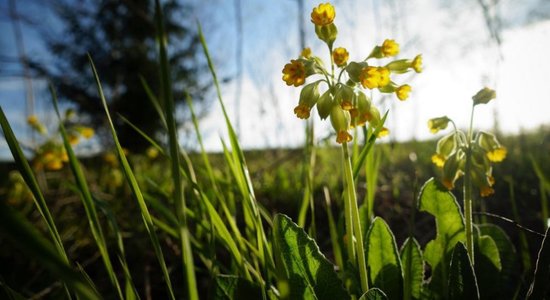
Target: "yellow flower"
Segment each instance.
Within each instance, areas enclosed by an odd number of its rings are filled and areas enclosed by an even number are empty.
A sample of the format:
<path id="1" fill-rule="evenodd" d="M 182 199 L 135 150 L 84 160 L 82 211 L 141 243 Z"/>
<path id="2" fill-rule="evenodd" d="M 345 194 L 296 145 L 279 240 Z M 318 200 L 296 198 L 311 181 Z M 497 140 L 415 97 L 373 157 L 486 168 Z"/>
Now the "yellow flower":
<path id="1" fill-rule="evenodd" d="M 336 142 L 341 144 L 345 142 L 350 142 L 352 139 L 352 135 L 348 133 L 348 132 L 344 130 L 339 130 L 337 134 Z"/>
<path id="2" fill-rule="evenodd" d="M 283 75 L 282 79 L 286 82 L 287 85 L 293 85 L 297 87 L 305 83 L 306 72 L 303 63 L 297 60 L 291 60 L 291 62 L 285 65 L 283 71 Z"/>
<path id="3" fill-rule="evenodd" d="M 302 119 L 306 119 L 309 118 L 310 114 L 310 108 L 306 105 L 300 104 L 294 108 L 294 112 L 298 118 Z"/>
<path id="4" fill-rule="evenodd" d="M 307 59 L 311 57 L 311 53 L 312 53 L 311 49 L 308 47 L 307 47 L 303 49 L 300 55 L 300 56 L 305 58 Z"/>
<path id="5" fill-rule="evenodd" d="M 46 170 L 52 171 L 56 171 L 62 169 L 63 165 L 62 161 L 58 159 L 54 159 L 54 160 L 47 162 L 45 165 Z"/>
<path id="6" fill-rule="evenodd" d="M 151 146 L 146 150 L 146 154 L 148 158 L 152 159 L 156 159 L 154 158 L 158 157 L 159 152 L 157 148 Z"/>
<path id="7" fill-rule="evenodd" d="M 507 152 L 506 148 L 502 147 L 499 147 L 487 152 L 487 154 L 486 155 L 488 159 L 493 162 L 500 162 L 506 158 Z"/>
<path id="8" fill-rule="evenodd" d="M 379 76 L 376 67 L 369 66 L 364 68 L 363 68 L 359 77 L 361 83 L 364 88 L 374 89 L 374 88 L 378 87 Z"/>
<path id="9" fill-rule="evenodd" d="M 319 26 L 323 26 L 331 24 L 334 20 L 335 16 L 335 11 L 333 6 L 329 3 L 323 3 L 318 5 L 318 6 L 314 8 L 311 14 L 311 20 L 314 24 Z"/>
<path id="10" fill-rule="evenodd" d="M 381 138 L 389 135 L 389 131 L 390 132 L 388 128 L 384 127 L 382 127 L 377 136 L 379 138 Z"/>
<path id="11" fill-rule="evenodd" d="M 79 142 L 79 136 L 75 134 L 69 134 L 68 137 L 69 143 L 74 146 L 75 144 L 76 146 Z"/>
<path id="12" fill-rule="evenodd" d="M 450 179 L 447 178 L 442 180 L 442 184 L 449 190 L 455 189 L 454 188 L 454 181 L 451 179 Z"/>
<path id="13" fill-rule="evenodd" d="M 81 130 L 81 135 L 87 139 L 89 139 L 94 136 L 95 132 L 93 128 L 87 127 L 83 127 Z"/>
<path id="14" fill-rule="evenodd" d="M 387 86 L 390 82 L 390 70 L 385 67 L 375 67 L 369 66 L 364 68 L 363 68 L 359 77 L 360 80 L 363 87 L 371 89 L 377 88 L 381 88 Z"/>
<path id="15" fill-rule="evenodd" d="M 421 73 L 422 71 L 422 55 L 420 54 L 413 59 L 411 63 L 411 67 L 416 71 L 414 72 Z"/>
<path id="16" fill-rule="evenodd" d="M 344 48 L 343 47 L 339 47 L 335 49 L 334 49 L 332 53 L 332 56 L 335 64 L 340 67 L 346 65 L 349 55 L 348 51 Z"/>
<path id="17" fill-rule="evenodd" d="M 396 43 L 393 39 L 386 39 L 383 43 L 381 48 L 382 54 L 386 57 L 394 56 L 398 54 L 400 50 L 399 45 L 400 44 Z"/>
<path id="18" fill-rule="evenodd" d="M 405 84 L 406 85 L 399 86 L 396 90 L 396 94 L 399 100 L 400 99 L 402 101 L 406 100 L 409 96 L 410 90 L 411 92 L 411 88 L 409 85 Z"/>
<path id="19" fill-rule="evenodd" d="M 480 188 L 480 193 L 481 197 L 486 197 L 491 195 L 495 193 L 494 189 L 489 186 L 483 186 L 481 187 Z"/>
<path id="20" fill-rule="evenodd" d="M 384 67 L 377 67 L 378 71 L 380 78 L 379 76 L 379 81 L 378 85 L 379 88 L 387 86 L 390 82 L 390 71 L 388 68 Z"/>
<path id="21" fill-rule="evenodd" d="M 116 167 L 118 164 L 117 156 L 113 153 L 112 152 L 108 152 L 103 155 L 103 159 L 106 163 L 112 167 Z"/>
<path id="22" fill-rule="evenodd" d="M 39 124 L 39 122 L 37 116 L 33 114 L 33 115 L 28 116 L 27 121 L 28 124 L 32 126 L 35 126 Z"/>
<path id="23" fill-rule="evenodd" d="M 442 116 L 444 117 L 433 118 L 428 121 L 428 127 L 431 133 L 435 134 L 439 131 L 447 128 L 448 124 L 451 120 L 446 116 Z"/>
<path id="24" fill-rule="evenodd" d="M 432 162 L 438 167 L 442 169 L 446 160 L 445 156 L 444 156 L 440 154 L 434 154 L 431 158 Z"/>

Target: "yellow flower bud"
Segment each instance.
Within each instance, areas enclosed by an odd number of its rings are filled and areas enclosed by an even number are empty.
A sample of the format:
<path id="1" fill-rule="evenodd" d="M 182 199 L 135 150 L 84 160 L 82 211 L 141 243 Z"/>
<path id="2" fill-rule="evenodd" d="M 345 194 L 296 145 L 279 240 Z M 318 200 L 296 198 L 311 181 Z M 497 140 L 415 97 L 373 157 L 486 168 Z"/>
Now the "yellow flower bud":
<path id="1" fill-rule="evenodd" d="M 419 54 L 412 60 L 411 64 L 411 68 L 417 73 L 421 73 L 422 71 L 422 56 L 423 55 Z"/>
<path id="2" fill-rule="evenodd" d="M 386 39 L 383 43 L 381 47 L 381 51 L 384 56 L 384 57 L 388 57 L 397 55 L 399 52 L 400 51 L 399 44 L 397 43 L 392 39 Z"/>
<path id="3" fill-rule="evenodd" d="M 506 158 L 507 152 L 506 148 L 502 147 L 500 147 L 487 152 L 487 156 L 490 161 L 495 162 L 500 162 Z"/>
<path id="4" fill-rule="evenodd" d="M 316 103 L 319 98 L 319 93 L 318 89 L 319 81 L 316 82 L 312 83 L 311 83 L 305 86 L 304 87 L 301 91 L 300 95 L 299 104 L 306 106 L 311 109 Z"/>
<path id="5" fill-rule="evenodd" d="M 68 135 L 68 140 L 70 144 L 74 146 L 75 145 L 77 145 L 80 141 L 80 139 L 78 135 L 72 133 Z"/>
<path id="6" fill-rule="evenodd" d="M 329 3 L 327 2 L 328 3 L 323 3 L 314 8 L 311 14 L 311 22 L 318 26 L 325 26 L 330 24 L 334 21 L 335 15 L 335 10 L 333 6 Z"/>
<path id="7" fill-rule="evenodd" d="M 305 66 L 301 61 L 297 60 L 291 60 L 291 62 L 285 65 L 282 71 L 283 75 L 282 79 L 285 81 L 288 86 L 293 85 L 297 87 L 305 83 L 306 73 Z"/>
<path id="8" fill-rule="evenodd" d="M 431 133 L 436 133 L 439 131 L 447 128 L 449 122 L 451 121 L 447 116 L 443 116 L 443 117 L 434 118 L 429 120 L 428 123 L 428 128 L 430 129 Z"/>
<path id="9" fill-rule="evenodd" d="M 33 115 L 28 116 L 27 121 L 28 124 L 32 126 L 34 126 L 38 124 L 39 124 L 38 118 L 37 116 L 33 114 Z"/>
<path id="10" fill-rule="evenodd" d="M 87 127 L 82 127 L 80 131 L 80 133 L 84 138 L 89 139 L 94 136 L 95 132 L 93 128 Z"/>
<path id="11" fill-rule="evenodd" d="M 382 127 L 378 133 L 377 136 L 377 138 L 381 138 L 389 135 L 390 132 L 388 128 L 384 127 Z"/>
<path id="12" fill-rule="evenodd" d="M 349 57 L 349 53 L 348 52 L 345 48 L 341 47 L 340 47 L 333 50 L 332 55 L 334 63 L 339 67 L 341 67 L 345 66 Z"/>
<path id="13" fill-rule="evenodd" d="M 399 100 L 403 101 L 407 99 L 411 90 L 411 87 L 407 84 L 400 86 L 396 89 L 396 94 Z"/>
<path id="14" fill-rule="evenodd" d="M 439 168 L 443 168 L 444 164 L 446 160 L 446 158 L 444 155 L 435 153 L 437 154 L 432 155 L 431 159 L 434 164 Z"/>
<path id="15" fill-rule="evenodd" d="M 496 92 L 493 90 L 486 87 L 476 93 L 472 98 L 474 102 L 474 105 L 482 104 L 486 104 L 493 99 L 496 98 Z"/>
<path id="16" fill-rule="evenodd" d="M 158 149 L 152 146 L 146 150 L 146 154 L 148 158 L 152 159 L 156 159 L 154 158 L 158 157 L 159 152 Z"/>
<path id="17" fill-rule="evenodd" d="M 311 56 L 312 51 L 311 50 L 309 47 L 307 47 L 303 49 L 300 55 L 302 57 L 306 59 L 310 58 Z"/>

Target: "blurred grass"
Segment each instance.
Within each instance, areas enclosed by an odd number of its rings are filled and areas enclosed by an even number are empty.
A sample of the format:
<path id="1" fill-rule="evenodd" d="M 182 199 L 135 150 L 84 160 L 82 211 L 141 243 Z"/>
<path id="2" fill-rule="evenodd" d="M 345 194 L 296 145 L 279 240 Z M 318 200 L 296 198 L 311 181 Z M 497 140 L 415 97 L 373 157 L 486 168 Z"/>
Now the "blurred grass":
<path id="1" fill-rule="evenodd" d="M 167 296 L 158 261 L 150 242 L 144 223 L 136 219 L 141 214 L 138 204 L 132 198 L 132 190 L 126 185 L 118 161 L 108 159 L 113 153 L 107 152 L 95 157 L 79 159 L 87 175 L 90 191 L 102 201 L 107 202 L 115 215 L 125 244 L 127 259 L 137 289 L 150 288 L 152 295 Z M 506 179 L 513 180 L 514 192 L 522 225 L 540 232 L 544 232 L 541 213 L 539 178 L 533 169 L 532 160 L 546 177 L 550 178 L 550 127 L 542 127 L 538 130 L 499 138 L 508 149 L 508 158 L 494 169 L 496 194 L 484 200 L 487 211 L 514 219 L 510 206 L 510 189 Z M 375 215 L 383 217 L 394 231 L 398 244 L 402 243 L 409 235 L 409 220 L 412 209 L 415 182 L 423 182 L 438 173 L 430 160 L 435 147 L 435 140 L 400 143 L 382 142 L 377 149 L 381 153 L 380 168 L 374 206 Z M 303 149 L 267 149 L 244 151 L 257 201 L 270 213 L 282 212 L 297 219 L 303 195 Z M 70 170 L 66 168 L 61 171 L 37 174 L 45 198 L 60 230 L 60 234 L 66 245 L 71 245 L 67 250 L 69 257 L 84 267 L 92 278 L 105 278 L 94 283 L 99 286 L 109 286 L 109 280 L 103 276 L 104 268 L 93 239 L 90 235 L 82 203 L 72 191 L 77 184 L 70 179 Z M 331 211 L 336 220 L 341 217 L 340 148 L 318 147 L 316 153 L 313 193 L 316 210 L 318 244 L 330 259 L 334 261 L 326 212 L 325 186 L 331 199 Z M 48 272 L 20 252 L 0 234 L 0 274 L 7 285 L 27 296 L 52 287 L 47 285 L 56 280 Z M 150 158 L 143 154 L 130 153 L 128 157 L 144 196 L 160 203 L 170 203 L 168 191 L 172 190 L 172 179 L 167 171 L 171 163 L 162 157 Z M 40 216 L 33 208 L 31 195 L 21 188 L 20 178 L 14 175 L 15 165 L 11 163 L 0 163 L 0 193 L 0 197 L 19 211 L 44 234 L 46 227 Z M 218 179 L 219 189 L 239 195 L 239 188 L 230 180 L 232 172 L 226 162 L 224 153 L 208 153 L 208 160 L 211 164 L 211 170 L 204 165 L 205 160 L 200 153 L 190 153 L 189 157 L 195 169 L 198 182 L 209 182 L 213 175 Z M 184 275 L 179 265 L 179 253 L 178 239 L 159 229 L 159 240 L 166 251 L 166 263 L 173 281 L 180 283 Z M 423 244 L 433 237 L 435 228 L 431 218 L 419 212 L 416 216 L 415 230 L 419 242 Z M 507 231 L 516 247 L 520 246 L 519 228 L 502 220 L 488 218 L 489 222 L 496 223 Z M 208 285 L 209 276 L 205 269 L 197 269 L 199 290 Z M 366 193 L 364 174 L 359 174 L 358 198 L 363 200 Z M 538 249 L 540 238 L 525 232 L 531 251 Z M 109 249 L 116 249 L 116 236 L 107 230 L 105 238 Z M 166 213 L 151 203 L 149 207 L 153 218 L 170 219 L 161 216 Z M 216 254 L 216 260 L 230 260 L 229 252 Z M 107 216 L 99 214 L 100 223 L 106 224 Z M 480 203 L 477 196 L 473 203 Z M 192 193 L 192 189 L 186 189 L 186 193 Z M 481 210 L 476 205 L 474 211 Z"/>

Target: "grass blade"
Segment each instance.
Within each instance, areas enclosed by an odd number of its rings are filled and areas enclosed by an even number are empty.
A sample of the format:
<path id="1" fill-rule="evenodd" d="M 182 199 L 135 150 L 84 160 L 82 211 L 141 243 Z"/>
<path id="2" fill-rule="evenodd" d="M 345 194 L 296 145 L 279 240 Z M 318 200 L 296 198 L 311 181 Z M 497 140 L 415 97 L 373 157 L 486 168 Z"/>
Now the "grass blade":
<path id="1" fill-rule="evenodd" d="M 2 201 L 0 201 L 0 226 L 8 237 L 18 244 L 22 250 L 26 251 L 29 255 L 38 261 L 50 271 L 63 281 L 68 288 L 83 299 L 100 299 L 99 295 L 93 289 L 86 281 L 81 274 L 72 269 L 68 264 L 57 252 L 52 244 L 48 241 L 26 220 L 19 213 L 8 206 Z"/>
<path id="2" fill-rule="evenodd" d="M 178 218 L 178 229 L 180 238 L 182 253 L 182 260 L 187 282 L 187 298 L 191 300 L 198 300 L 198 292 L 194 269 L 194 263 L 185 211 L 186 207 L 180 171 L 180 155 L 175 118 L 175 108 L 174 99 L 172 93 L 172 85 L 170 77 L 170 68 L 167 53 L 167 36 L 164 27 L 163 14 L 159 0 L 155 0 L 155 19 L 158 43 L 159 48 L 161 97 L 169 135 L 169 139 L 171 163 L 172 176 L 174 183 L 174 198 L 176 205 L 176 214 Z"/>
<path id="3" fill-rule="evenodd" d="M 31 191 L 34 197 L 34 201 L 37 209 L 46 223 L 52 240 L 58 252 L 63 260 L 68 263 L 69 261 L 60 236 L 56 226 L 37 181 L 31 168 L 13 132 L 1 107 L 0 108 L 0 123 L 6 140 L 18 169 L 20 172 L 25 182 Z"/>
<path id="4" fill-rule="evenodd" d="M 138 204 L 144 225 L 151 241 L 156 256 L 161 268 L 167 287 L 171 299 L 175 299 L 169 274 L 164 257 L 152 219 L 142 193 L 135 176 L 130 166 L 127 158 L 118 139 L 110 113 L 107 104 L 95 66 L 90 56 L 88 57 L 93 73 L 97 86 L 98 91 L 107 117 L 113 140 L 115 144 L 115 148 L 125 176 L 125 178 Z"/>
<path id="5" fill-rule="evenodd" d="M 82 169 L 70 144 L 66 130 L 63 122 L 59 122 L 59 128 L 63 141 L 63 143 L 69 159 L 69 164 L 78 187 L 92 233 L 99 250 L 110 280 L 116 290 L 117 294 L 120 299 L 124 299 L 120 285 L 116 276 L 110 256 L 107 248 L 107 244 L 100 223 L 96 207 Z M 52 86 L 50 86 L 50 90 L 52 97 L 55 111 L 59 120 L 61 120 L 61 116 L 59 112 L 56 93 Z"/>

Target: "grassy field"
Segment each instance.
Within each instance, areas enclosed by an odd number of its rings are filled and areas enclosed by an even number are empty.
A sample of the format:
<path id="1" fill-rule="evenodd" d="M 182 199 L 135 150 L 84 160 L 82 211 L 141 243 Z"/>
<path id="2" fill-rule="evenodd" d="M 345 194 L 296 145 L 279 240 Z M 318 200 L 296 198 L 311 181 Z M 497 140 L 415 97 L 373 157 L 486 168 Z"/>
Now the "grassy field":
<path id="1" fill-rule="evenodd" d="M 534 161 L 548 178 L 550 171 L 550 129 L 542 128 L 536 131 L 501 138 L 510 151 L 507 159 L 494 170 L 496 177 L 495 194 L 488 198 L 479 198 L 473 211 L 487 211 L 516 221 L 522 225 L 540 233 L 545 231 L 542 217 L 540 179 L 532 166 Z M 146 231 L 139 219 L 139 208 L 128 186 L 123 180 L 123 174 L 117 162 L 109 163 L 110 153 L 81 160 L 93 194 L 98 202 L 106 204 L 99 214 L 105 224 L 110 216 L 115 216 L 126 244 L 126 254 L 137 286 L 147 287 L 152 295 L 163 294 L 163 285 L 156 259 L 150 248 Z M 439 172 L 430 159 L 436 141 L 404 143 L 383 143 L 376 149 L 381 155 L 374 207 L 375 214 L 384 218 L 394 233 L 398 244 L 402 244 L 411 230 L 410 221 L 414 196 L 418 194 L 421 184 Z M 244 152 L 258 202 L 269 214 L 283 213 L 297 220 L 304 191 L 303 149 L 269 149 Z M 37 173 L 44 194 L 64 241 L 69 244 L 68 255 L 81 264 L 92 278 L 105 278 L 94 283 L 99 287 L 110 284 L 104 276 L 100 258 L 90 234 L 83 205 L 76 193 L 76 185 L 68 167 L 58 171 Z M 325 188 L 333 201 L 332 212 L 340 218 L 342 211 L 339 159 L 339 148 L 318 148 L 314 176 L 316 239 L 322 251 L 333 262 L 326 211 Z M 42 267 L 0 235 L 0 259 L 2 267 L 2 281 L 14 289 L 30 295 L 39 291 L 49 294 L 50 289 L 58 289 L 59 283 Z M 160 219 L 166 216 L 162 206 L 154 206 L 153 198 L 169 204 L 170 177 L 165 170 L 169 167 L 169 162 L 161 158 L 150 159 L 146 154 L 135 153 L 129 156 L 139 183 L 151 206 L 151 214 Z M 19 211 L 46 235 L 47 230 L 33 204 L 32 196 L 12 163 L 2 163 L 0 167 L 2 175 L 0 185 L 0 197 Z M 531 265 L 533 269 L 541 237 L 520 228 L 510 222 L 498 218 L 475 215 L 476 224 L 493 223 L 503 227 L 520 252 L 522 245 L 520 232 L 525 234 Z M 413 230 L 422 247 L 435 235 L 434 218 L 428 214 L 421 213 L 416 216 Z M 222 153 L 213 153 L 208 155 L 223 189 L 233 189 L 231 182 L 223 180 L 230 175 Z M 175 265 L 180 251 L 174 238 L 165 231 L 160 238 L 166 250 L 167 265 Z M 200 154 L 189 154 L 200 183 L 208 179 Z M 200 267 L 197 271 L 202 285 L 209 286 L 208 271 Z M 112 231 L 106 229 L 107 239 L 112 247 L 116 240 Z M 357 188 L 359 200 L 365 196 L 366 187 L 360 184 Z M 228 260 L 226 252 L 216 249 L 217 259 Z M 178 269 L 172 269 L 174 280 L 182 280 Z M 517 206 L 517 217 L 512 208 L 512 198 Z M 189 201 L 196 201 L 187 188 Z M 363 173 L 357 182 L 365 182 Z"/>

